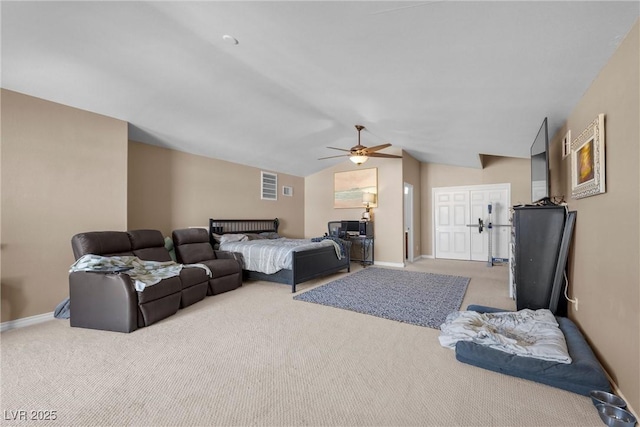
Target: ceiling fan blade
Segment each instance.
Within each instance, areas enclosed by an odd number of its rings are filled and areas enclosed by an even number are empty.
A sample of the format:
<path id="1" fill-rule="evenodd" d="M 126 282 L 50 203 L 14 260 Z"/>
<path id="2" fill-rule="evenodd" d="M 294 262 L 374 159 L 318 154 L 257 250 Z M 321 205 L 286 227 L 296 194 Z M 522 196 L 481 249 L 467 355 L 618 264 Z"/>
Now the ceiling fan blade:
<path id="1" fill-rule="evenodd" d="M 372 147 L 368 147 L 367 150 L 368 152 L 372 152 L 380 150 L 391 146 L 393 144 L 388 143 L 387 144 L 383 144 Z"/>
<path id="2" fill-rule="evenodd" d="M 385 154 L 381 153 L 369 153 L 368 156 L 370 157 L 389 158 L 402 158 L 402 156 L 398 155 Z"/>
<path id="3" fill-rule="evenodd" d="M 351 150 L 339 148 L 332 147 L 328 147 L 326 148 L 337 150 L 343 151 L 350 152 Z"/>
<path id="4" fill-rule="evenodd" d="M 327 159 L 341 157 L 346 157 L 350 156 L 349 154 L 345 154 L 343 155 L 339 155 L 326 157 L 320 158 L 317 160 L 322 160 Z"/>

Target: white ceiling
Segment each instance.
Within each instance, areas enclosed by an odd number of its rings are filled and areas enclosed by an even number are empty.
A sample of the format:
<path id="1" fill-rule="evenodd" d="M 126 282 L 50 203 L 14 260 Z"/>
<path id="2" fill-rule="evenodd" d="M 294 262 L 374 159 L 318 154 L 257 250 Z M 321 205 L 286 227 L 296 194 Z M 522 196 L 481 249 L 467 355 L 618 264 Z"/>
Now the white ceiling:
<path id="1" fill-rule="evenodd" d="M 468 2 L 446 1 L 422 2 L 384 1 L 324 2 L 292 1 L 222 2 L 2 2 L 2 84 L 4 88 L 128 121 L 131 139 L 283 173 L 306 176 L 345 160 L 316 160 L 321 157 L 342 154 L 326 146 L 349 148 L 357 143 L 356 124 L 363 124 L 362 145 L 370 146 L 390 142 L 395 146 L 381 152 L 396 153 L 402 148 L 421 161 L 481 168 L 479 154 L 525 157 L 544 117 L 549 117 L 550 135 L 557 131 L 640 14 L 638 1 Z M 236 46 L 223 40 L 225 33 L 240 41 Z"/>

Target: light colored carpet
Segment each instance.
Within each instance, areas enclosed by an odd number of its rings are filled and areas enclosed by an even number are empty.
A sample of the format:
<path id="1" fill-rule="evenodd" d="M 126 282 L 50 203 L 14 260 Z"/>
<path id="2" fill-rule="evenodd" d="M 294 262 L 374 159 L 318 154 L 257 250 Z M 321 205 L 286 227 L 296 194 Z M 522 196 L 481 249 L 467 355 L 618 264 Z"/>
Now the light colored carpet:
<path id="1" fill-rule="evenodd" d="M 66 319 L 1 333 L 1 401 L 2 425 L 58 425 L 63 426 L 122 425 L 390 425 L 447 426 L 602 426 L 589 398 L 528 381 L 491 372 L 457 362 L 452 351 L 438 346 L 438 330 L 402 323 L 325 306 L 294 301 L 289 286 L 262 282 L 248 282 L 241 288 L 225 294 L 210 297 L 157 324 L 128 334 L 72 328 Z M 484 263 L 420 260 L 407 269 L 472 277 L 463 304 L 475 303 L 513 309 L 513 303 L 507 296 L 507 266 L 486 267 Z M 57 412 L 56 422 L 13 422 L 6 419 L 8 411 L 52 410 Z M 337 275 L 298 286 L 302 291 L 335 279 Z"/>

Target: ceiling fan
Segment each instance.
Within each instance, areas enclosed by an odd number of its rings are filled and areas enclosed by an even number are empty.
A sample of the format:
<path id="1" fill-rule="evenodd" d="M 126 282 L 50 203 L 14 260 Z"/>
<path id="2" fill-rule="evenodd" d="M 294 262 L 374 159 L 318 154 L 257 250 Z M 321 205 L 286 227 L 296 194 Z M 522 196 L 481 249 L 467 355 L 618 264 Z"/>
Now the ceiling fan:
<path id="1" fill-rule="evenodd" d="M 350 149 L 346 149 L 331 147 L 326 147 L 335 150 L 345 151 L 349 153 L 341 155 L 325 157 L 318 159 L 320 160 L 345 156 L 348 156 L 351 161 L 357 165 L 359 165 L 367 161 L 369 157 L 396 158 L 401 158 L 402 156 L 388 154 L 376 153 L 380 150 L 391 146 L 390 143 L 369 147 L 361 145 L 360 138 L 360 133 L 365 127 L 361 125 L 354 125 L 358 132 L 358 144 Z"/>

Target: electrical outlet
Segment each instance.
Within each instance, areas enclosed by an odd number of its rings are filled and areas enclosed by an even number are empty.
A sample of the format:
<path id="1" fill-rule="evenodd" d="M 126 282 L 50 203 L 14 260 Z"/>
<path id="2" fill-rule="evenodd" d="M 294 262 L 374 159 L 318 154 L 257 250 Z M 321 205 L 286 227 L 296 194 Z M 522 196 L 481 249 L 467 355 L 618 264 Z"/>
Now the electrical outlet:
<path id="1" fill-rule="evenodd" d="M 576 296 L 575 301 L 575 309 L 577 313 L 578 310 L 578 299 Z"/>

